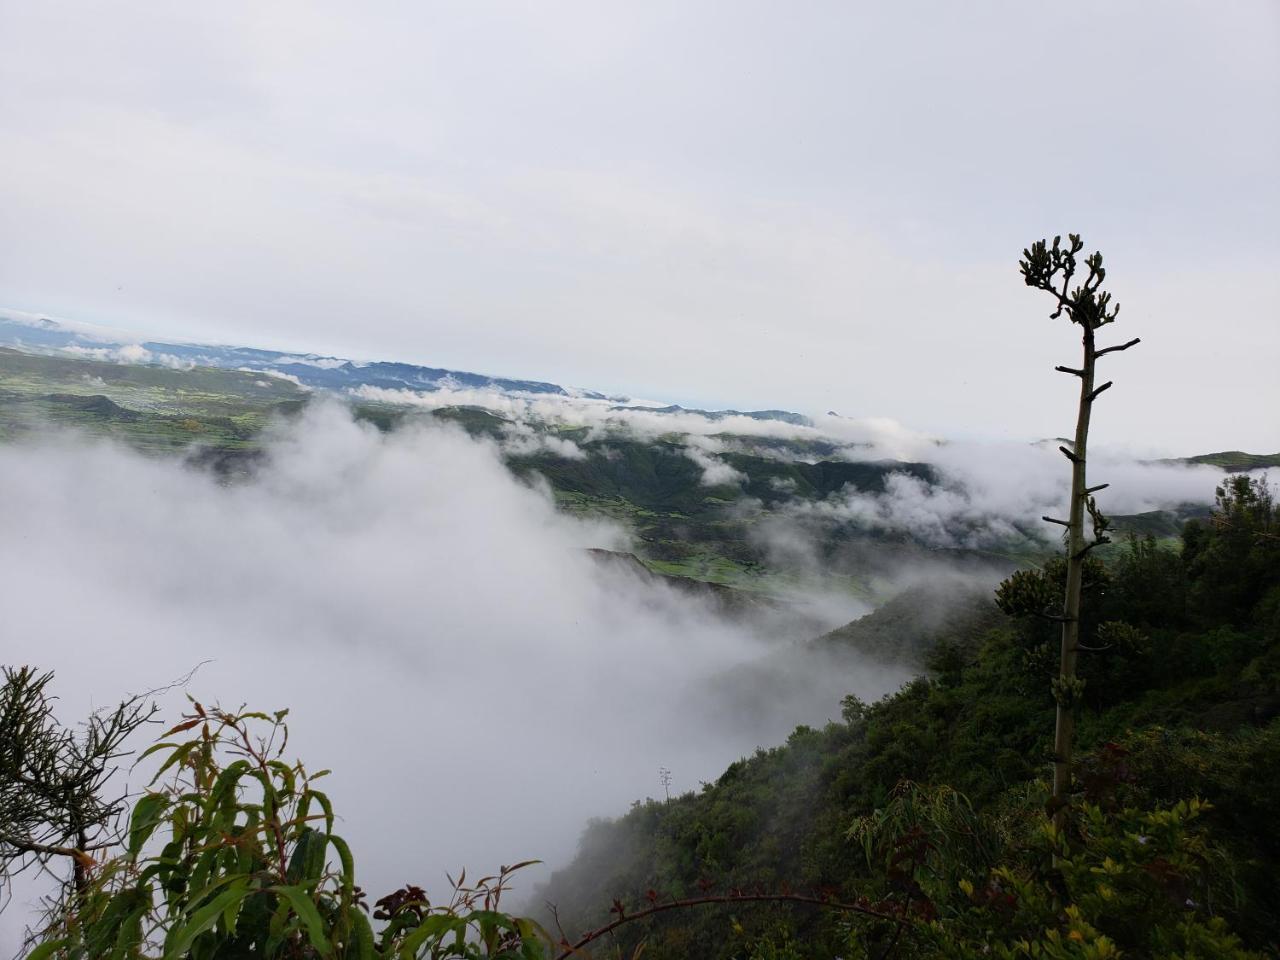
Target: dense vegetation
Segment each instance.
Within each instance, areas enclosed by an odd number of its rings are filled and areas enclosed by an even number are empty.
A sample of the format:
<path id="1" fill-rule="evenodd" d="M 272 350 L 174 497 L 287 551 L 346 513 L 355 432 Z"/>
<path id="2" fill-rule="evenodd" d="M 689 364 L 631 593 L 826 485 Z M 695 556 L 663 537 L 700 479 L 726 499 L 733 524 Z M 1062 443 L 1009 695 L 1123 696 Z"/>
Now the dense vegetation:
<path id="1" fill-rule="evenodd" d="M 1048 830 L 1042 777 L 1049 764 L 1054 703 L 1047 680 L 1056 661 L 1056 624 L 1031 616 L 1017 616 L 975 641 L 963 636 L 974 621 L 957 616 L 954 637 L 940 636 L 929 658 L 929 673 L 877 704 L 847 700 L 843 721 L 821 729 L 798 728 L 786 744 L 736 763 L 699 794 L 639 803 L 621 820 L 597 822 L 585 833 L 577 863 L 554 877 L 545 892 L 569 926 L 595 923 L 609 897 L 640 905 L 651 890 L 661 897 L 684 897 L 703 888 L 829 890 L 834 896 L 894 902 L 919 920 L 899 935 L 890 923 L 875 931 L 827 913 L 776 909 L 680 913 L 617 933 L 626 947 L 647 940 L 647 957 L 858 956 L 899 936 L 895 949 L 903 956 L 965 956 L 963 942 L 1036 943 L 1018 956 L 1110 956 L 1103 940 L 1128 956 L 1231 956 L 1223 923 L 1256 949 L 1273 948 L 1280 938 L 1274 888 L 1280 863 L 1280 518 L 1263 483 L 1238 475 L 1222 488 L 1212 520 L 1187 524 L 1181 551 L 1144 539 L 1132 539 L 1109 566 L 1090 563 L 1085 594 L 1093 633 L 1105 636 L 1107 649 L 1083 656 L 1078 806 L 1065 833 Z M 1009 580 L 1027 591 L 1059 595 L 1060 563 Z"/>
<path id="2" fill-rule="evenodd" d="M 1250 454 L 1240 451 L 1226 451 L 1201 455 L 1188 458 L 1186 462 L 1197 464 L 1206 464 L 1220 467 L 1235 472 L 1256 470 L 1280 467 L 1280 453 L 1267 455 Z"/>
<path id="3" fill-rule="evenodd" d="M 178 452 L 194 445 L 220 451 L 238 452 L 248 449 L 272 415 L 297 409 L 307 394 L 290 381 L 241 371 L 197 367 L 186 369 L 28 354 L 0 347 L 0 440 L 45 430 L 50 423 L 74 427 L 93 435 L 112 436 L 146 452 Z"/>

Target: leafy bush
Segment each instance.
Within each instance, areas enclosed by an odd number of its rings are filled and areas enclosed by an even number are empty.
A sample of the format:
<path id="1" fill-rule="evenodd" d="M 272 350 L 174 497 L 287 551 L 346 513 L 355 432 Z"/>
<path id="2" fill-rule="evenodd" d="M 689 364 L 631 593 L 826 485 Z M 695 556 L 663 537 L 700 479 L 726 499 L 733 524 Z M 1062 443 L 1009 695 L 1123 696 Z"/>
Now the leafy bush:
<path id="1" fill-rule="evenodd" d="M 1233 956 L 1226 924 L 1252 949 L 1280 942 L 1280 916 L 1273 903 L 1280 856 L 1275 827 L 1280 821 L 1280 599 L 1280 555 L 1272 552 L 1275 512 L 1248 478 L 1230 487 L 1213 518 L 1188 530 L 1183 552 L 1151 540 L 1134 540 L 1111 556 L 1111 564 L 1087 563 L 1086 614 L 1080 676 L 1087 682 L 1077 721 L 1079 758 L 1072 824 L 1095 807 L 1105 819 L 1084 833 L 1064 833 L 1065 853 L 1027 826 L 1045 823 L 1040 782 L 1050 763 L 1053 702 L 1049 681 L 1057 666 L 1060 625 L 1039 615 L 1061 606 L 1065 571 L 1059 561 L 1014 576 L 997 598 L 1012 618 L 976 638 L 941 629 L 926 661 L 931 671 L 875 704 L 846 699 L 841 722 L 802 732 L 782 747 L 742 759 L 700 793 L 639 807 L 623 819 L 593 824 L 576 863 L 553 877 L 543 894 L 560 905 L 561 915 L 587 924 L 599 921 L 599 897 L 641 898 L 647 888 L 674 895 L 708 881 L 720 887 L 829 889 L 843 898 L 903 899 L 903 881 L 883 859 L 868 860 L 864 843 L 847 840 L 849 824 L 902 815 L 900 781 L 948 791 L 956 823 L 990 832 L 996 844 L 953 831 L 921 849 L 930 868 L 915 877 L 948 934 L 970 936 L 964 923 L 986 923 L 984 935 L 1011 948 L 1021 939 L 1044 956 L 1103 956 L 1102 936 L 1131 957 L 1153 956 L 1181 942 L 1187 957 Z M 893 930 L 796 912 L 786 917 L 734 915 L 738 935 L 721 912 L 671 916 L 620 938 L 627 948 L 645 942 L 647 958 L 745 956 L 752 937 L 774 949 L 811 957 L 882 955 Z M 1166 893 L 1138 882 L 1160 866 L 1122 843 L 1145 816 L 1163 816 L 1175 810 L 1181 831 L 1162 857 L 1212 850 L 1213 860 L 1185 876 L 1200 910 L 1172 912 L 1167 942 L 1134 944 L 1132 932 L 1099 909 L 1101 894 L 1087 885 L 1109 857 L 1124 866 L 1123 902 L 1136 918 L 1171 910 Z M 1017 927 L 994 902 L 984 906 L 956 893 L 963 878 L 980 897 L 998 868 L 1035 887 L 1046 915 Z M 1253 606 L 1245 613 L 1203 601 L 1239 561 L 1251 564 Z M 894 948 L 904 957 L 927 944 L 904 933 Z M 1054 865 L 1054 857 L 1083 866 L 1068 879 Z M 1216 542 L 1249 530 L 1230 550 Z M 929 869 L 948 879 L 933 890 Z"/>
<path id="2" fill-rule="evenodd" d="M 379 900 L 372 919 L 386 921 L 375 932 L 364 893 L 356 884 L 352 851 L 334 831 L 334 812 L 326 795 L 315 785 L 328 771 L 309 772 L 301 763 L 283 760 L 288 737 L 284 710 L 273 714 L 207 709 L 193 701 L 193 710 L 160 741 L 144 753 L 162 761 L 148 791 L 135 802 L 122 847 L 93 865 L 87 888 L 67 891 L 61 912 L 28 960 L 162 957 L 219 960 L 241 957 L 371 960 L 382 957 L 542 959 L 553 941 L 536 923 L 501 913 L 498 906 L 511 874 L 527 864 L 508 867 L 467 887 L 458 882 L 448 903 L 432 904 L 420 887 L 408 886 Z"/>
<path id="3" fill-rule="evenodd" d="M 1127 957 L 1245 960 L 1261 956 L 1245 949 L 1215 909 L 1213 892 L 1226 857 L 1208 836 L 1201 819 L 1211 806 L 1197 798 L 1150 810 L 1085 803 L 1060 831 L 1042 814 L 1024 819 L 1020 830 L 977 814 L 965 799 L 948 788 L 902 784 L 886 807 L 856 822 L 850 834 L 861 842 L 869 860 L 900 898 L 905 929 L 899 945 L 902 956 L 925 958 L 1044 958 L 1048 960 L 1105 960 Z"/>

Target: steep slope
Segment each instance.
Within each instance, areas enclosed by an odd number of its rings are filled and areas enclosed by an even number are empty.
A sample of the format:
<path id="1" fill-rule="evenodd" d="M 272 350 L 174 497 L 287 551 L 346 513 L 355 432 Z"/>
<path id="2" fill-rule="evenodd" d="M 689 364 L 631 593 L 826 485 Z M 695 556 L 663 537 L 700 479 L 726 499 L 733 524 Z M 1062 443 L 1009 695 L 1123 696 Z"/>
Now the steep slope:
<path id="1" fill-rule="evenodd" d="M 846 699 L 842 719 L 822 729 L 798 728 L 785 744 L 733 763 L 718 780 L 668 803 L 640 800 L 625 817 L 593 822 L 584 833 L 575 862 L 552 877 L 536 898 L 556 905 L 560 923 L 572 932 L 601 923 L 613 897 L 632 910 L 649 900 L 697 896 L 701 890 L 817 891 L 846 901 L 895 893 L 877 858 L 847 837 L 855 822 L 901 795 L 901 782 L 949 786 L 965 794 L 975 814 L 1010 834 L 1039 817 L 1039 791 L 1052 741 L 1053 701 L 1049 687 L 1054 625 L 1032 619 L 995 621 L 978 597 L 960 597 L 947 614 L 919 617 L 911 598 L 823 637 L 823 642 L 877 656 L 924 655 L 929 675 L 907 682 L 898 693 L 872 705 Z M 1091 589 L 1088 606 L 1096 620 L 1125 624 L 1111 647 L 1082 661 L 1086 683 L 1079 727 L 1083 756 L 1078 790 L 1091 802 L 1148 809 L 1196 797 L 1208 799 L 1200 850 L 1214 850 L 1209 892 L 1187 893 L 1171 908 L 1201 917 L 1216 915 L 1256 948 L 1277 942 L 1280 917 L 1271 907 L 1279 861 L 1280 792 L 1280 519 L 1265 496 L 1253 503 L 1237 490 L 1218 515 L 1229 523 L 1189 524 L 1181 553 L 1149 542 L 1132 545 Z M 634 924 L 619 935 L 624 953 L 643 942 L 653 958 L 744 956 L 764 941 L 796 958 L 844 955 L 850 944 L 838 917 L 815 911 L 705 907 Z M 1125 945 L 1144 930 L 1096 905 L 1089 914 L 1115 941 Z M 1248 586 L 1227 605 L 1212 588 L 1223 577 Z"/>

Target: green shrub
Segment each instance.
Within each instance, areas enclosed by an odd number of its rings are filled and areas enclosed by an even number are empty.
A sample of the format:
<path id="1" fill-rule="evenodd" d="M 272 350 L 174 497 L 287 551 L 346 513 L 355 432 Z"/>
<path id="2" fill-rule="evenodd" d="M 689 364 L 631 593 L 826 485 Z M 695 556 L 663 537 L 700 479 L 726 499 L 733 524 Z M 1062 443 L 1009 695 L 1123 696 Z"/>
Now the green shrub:
<path id="1" fill-rule="evenodd" d="M 371 918 L 365 893 L 356 885 L 353 854 L 335 830 L 334 810 L 316 784 L 328 771 L 310 772 L 300 763 L 282 759 L 287 739 L 284 710 L 273 714 L 206 709 L 193 701 L 193 711 L 142 756 L 155 755 L 162 761 L 147 793 L 136 800 L 121 847 L 93 866 L 88 888 L 66 892 L 63 906 L 29 959 L 114 960 L 148 957 L 226 960 L 242 957 L 371 960 L 378 958 L 478 958 L 543 960 L 552 941 L 535 923 L 499 912 L 500 899 L 515 865 L 466 887 L 459 882 L 447 903 L 432 904 L 422 889 L 410 885 L 377 901 Z"/>

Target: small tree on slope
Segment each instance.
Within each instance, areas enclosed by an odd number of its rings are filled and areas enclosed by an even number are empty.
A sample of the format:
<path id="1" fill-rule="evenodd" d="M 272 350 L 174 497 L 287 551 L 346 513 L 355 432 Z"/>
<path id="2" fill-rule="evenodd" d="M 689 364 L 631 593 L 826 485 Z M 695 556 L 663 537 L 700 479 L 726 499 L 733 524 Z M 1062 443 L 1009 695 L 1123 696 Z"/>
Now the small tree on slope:
<path id="1" fill-rule="evenodd" d="M 1050 245 L 1041 239 L 1023 252 L 1020 268 L 1026 285 L 1045 291 L 1057 302 L 1050 316 L 1055 319 L 1065 314 L 1081 331 L 1083 356 L 1080 368 L 1059 366 L 1054 369 L 1077 377 L 1080 381 L 1080 396 L 1074 443 L 1059 448 L 1071 463 L 1072 479 L 1068 519 L 1043 518 L 1066 527 L 1066 588 L 1062 613 L 1049 615 L 1063 623 L 1059 675 L 1052 684 L 1056 705 L 1053 794 L 1055 824 L 1062 825 L 1071 784 L 1071 764 L 1075 709 L 1084 683 L 1076 676 L 1076 661 L 1080 643 L 1081 596 L 1085 557 L 1091 549 L 1106 542 L 1107 519 L 1100 512 L 1092 495 L 1108 485 L 1087 486 L 1087 443 L 1093 402 L 1112 385 L 1111 380 L 1095 387 L 1095 362 L 1106 354 L 1123 351 L 1141 342 L 1136 338 L 1120 345 L 1096 349 L 1095 331 L 1115 321 L 1120 305 L 1111 303 L 1111 295 L 1101 289 L 1106 275 L 1101 254 L 1096 252 L 1083 260 L 1089 275 L 1074 289 L 1070 288 L 1078 267 L 1076 256 L 1084 246 L 1079 236 L 1071 233 L 1065 248 L 1057 236 Z M 1085 513 L 1092 522 L 1093 539 L 1085 539 Z"/>

